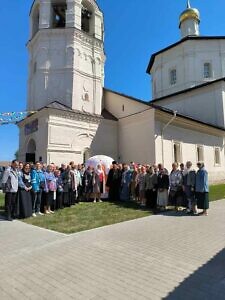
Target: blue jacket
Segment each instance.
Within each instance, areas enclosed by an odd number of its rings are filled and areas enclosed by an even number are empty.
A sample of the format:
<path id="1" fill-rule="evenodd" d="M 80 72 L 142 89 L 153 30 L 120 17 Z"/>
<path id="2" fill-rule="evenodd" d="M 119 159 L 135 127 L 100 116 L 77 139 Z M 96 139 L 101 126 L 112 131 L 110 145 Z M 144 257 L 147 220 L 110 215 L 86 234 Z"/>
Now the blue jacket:
<path id="1" fill-rule="evenodd" d="M 31 172 L 31 178 L 32 190 L 35 192 L 39 192 L 42 185 L 44 188 L 46 184 L 45 182 L 45 178 L 44 174 L 42 170 L 38 170 L 34 169 Z"/>
<path id="2" fill-rule="evenodd" d="M 57 190 L 56 181 L 56 176 L 55 178 L 54 173 L 50 172 L 46 172 L 44 173 L 45 179 L 45 186 L 44 191 L 47 192 L 51 191 L 55 191 Z"/>
<path id="3" fill-rule="evenodd" d="M 208 177 L 208 172 L 203 168 L 201 169 L 199 169 L 196 174 L 196 189 L 195 187 L 196 192 L 202 192 L 200 193 L 209 192 Z"/>

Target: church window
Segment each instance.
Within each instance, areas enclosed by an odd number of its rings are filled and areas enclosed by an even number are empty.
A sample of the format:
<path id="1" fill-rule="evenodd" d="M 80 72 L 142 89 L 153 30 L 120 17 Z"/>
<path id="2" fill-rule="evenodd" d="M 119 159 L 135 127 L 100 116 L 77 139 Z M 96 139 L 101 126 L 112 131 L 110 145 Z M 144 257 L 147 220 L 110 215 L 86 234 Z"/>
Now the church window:
<path id="1" fill-rule="evenodd" d="M 122 106 L 122 110 L 124 113 L 125 109 L 125 106 L 123 104 Z"/>
<path id="2" fill-rule="evenodd" d="M 177 74 L 176 69 L 172 69 L 171 71 L 170 69 L 170 85 L 175 85 L 177 81 Z"/>
<path id="3" fill-rule="evenodd" d="M 214 149 L 215 164 L 216 165 L 220 165 L 221 164 L 220 149 L 221 148 L 217 147 Z"/>
<path id="4" fill-rule="evenodd" d="M 204 74 L 203 75 L 205 79 L 210 78 L 212 77 L 212 73 L 211 64 L 207 62 L 208 63 L 204 63 Z"/>
<path id="5" fill-rule="evenodd" d="M 91 99 L 89 99 L 89 95 L 90 94 L 86 93 L 84 95 L 84 101 L 88 101 L 87 102 Z"/>
<path id="6" fill-rule="evenodd" d="M 88 8 L 84 7 L 82 9 L 82 14 L 81 29 L 86 32 L 89 33 L 90 31 L 90 22 L 92 14 L 90 10 Z"/>
<path id="7" fill-rule="evenodd" d="M 83 163 L 86 163 L 89 158 L 91 157 L 90 150 L 89 148 L 88 148 L 84 150 L 83 155 Z"/>
<path id="8" fill-rule="evenodd" d="M 64 28 L 66 25 L 66 11 L 67 7 L 66 5 L 66 1 L 63 1 L 63 2 L 55 4 L 53 2 L 52 9 L 52 14 L 53 12 L 52 19 L 52 27 L 55 28 Z"/>
<path id="9" fill-rule="evenodd" d="M 181 163 L 181 144 L 177 142 L 176 141 L 173 145 L 173 150 L 174 162 Z"/>
<path id="10" fill-rule="evenodd" d="M 198 162 L 203 161 L 204 161 L 204 159 L 203 146 L 198 145 L 197 148 L 197 160 Z"/>

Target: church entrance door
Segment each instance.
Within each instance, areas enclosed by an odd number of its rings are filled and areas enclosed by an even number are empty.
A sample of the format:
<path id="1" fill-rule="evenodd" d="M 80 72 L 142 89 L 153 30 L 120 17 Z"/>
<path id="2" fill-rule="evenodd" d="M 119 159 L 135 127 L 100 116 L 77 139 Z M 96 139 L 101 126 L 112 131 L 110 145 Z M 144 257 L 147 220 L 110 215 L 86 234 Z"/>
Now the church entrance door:
<path id="1" fill-rule="evenodd" d="M 36 159 L 35 160 L 36 156 L 35 158 L 35 153 L 26 153 L 26 162 L 31 162 L 35 163 Z"/>
<path id="2" fill-rule="evenodd" d="M 26 157 L 26 162 L 31 162 L 35 163 L 36 159 L 36 144 L 34 140 L 32 138 L 28 143 L 27 148 L 26 155 L 25 159 Z"/>

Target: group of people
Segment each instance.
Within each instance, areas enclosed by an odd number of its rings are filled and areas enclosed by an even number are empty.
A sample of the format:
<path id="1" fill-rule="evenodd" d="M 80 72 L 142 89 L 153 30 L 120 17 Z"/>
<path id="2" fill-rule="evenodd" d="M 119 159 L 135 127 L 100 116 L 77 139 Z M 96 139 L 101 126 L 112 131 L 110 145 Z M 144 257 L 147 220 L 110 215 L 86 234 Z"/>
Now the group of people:
<path id="1" fill-rule="evenodd" d="M 109 199 L 112 200 L 120 199 L 122 201 L 126 201 L 133 200 L 139 203 L 143 207 L 147 206 L 155 210 L 164 210 L 169 206 L 173 207 L 177 210 L 184 209 L 189 213 L 204 215 L 208 215 L 209 202 L 208 191 L 209 193 L 208 174 L 202 161 L 197 164 L 198 171 L 195 171 L 190 161 L 188 161 L 185 166 L 182 162 L 179 166 L 176 162 L 172 164 L 172 171 L 169 173 L 167 169 L 162 164 L 154 165 L 143 165 L 132 162 L 129 164 L 118 164 L 113 161 L 113 166 L 108 175 L 107 184 L 106 184 L 109 188 Z M 203 210 L 198 214 L 198 209 Z"/>
<path id="2" fill-rule="evenodd" d="M 5 194 L 5 209 L 8 220 L 11 220 L 15 218 L 22 218 L 35 217 L 43 215 L 53 214 L 57 210 L 74 205 L 80 201 L 83 200 L 89 201 L 91 197 L 94 197 L 93 202 L 101 201 L 101 194 L 103 193 L 105 176 L 101 165 L 99 165 L 94 169 L 89 166 L 86 170 L 84 165 L 77 165 L 73 162 L 71 162 L 67 165 L 63 163 L 60 168 L 53 163 L 48 165 L 38 162 L 34 163 L 36 164 L 19 162 L 17 160 L 13 160 L 10 167 L 6 168 L 2 180 L 3 191 Z"/>
<path id="3" fill-rule="evenodd" d="M 76 165 L 72 160 L 68 165 L 63 164 L 59 167 L 53 163 L 48 165 L 38 162 L 34 164 L 20 162 L 13 160 L 10 167 L 6 168 L 2 180 L 3 191 L 5 194 L 5 207 L 8 220 L 18 218 L 37 217 L 37 216 L 53 214 L 56 210 L 71 206 L 83 201 L 102 202 L 101 195 L 108 191 L 108 199 L 111 201 L 135 201 L 143 207 L 146 206 L 154 210 L 165 210 L 168 206 L 172 206 L 178 209 L 182 206 L 189 213 L 198 214 L 197 209 L 202 209 L 201 215 L 207 215 L 209 206 L 208 195 L 208 174 L 204 167 L 203 163 L 197 163 L 198 171 L 196 172 L 192 167 L 192 163 L 180 164 L 180 169 L 177 163 L 172 163 L 172 171 L 169 173 L 165 167 L 161 164 L 151 166 L 138 164 L 132 162 L 129 164 L 119 164 L 114 160 L 108 174 L 106 173 L 103 165 L 99 164 L 95 167 L 87 166 L 80 164 Z"/>

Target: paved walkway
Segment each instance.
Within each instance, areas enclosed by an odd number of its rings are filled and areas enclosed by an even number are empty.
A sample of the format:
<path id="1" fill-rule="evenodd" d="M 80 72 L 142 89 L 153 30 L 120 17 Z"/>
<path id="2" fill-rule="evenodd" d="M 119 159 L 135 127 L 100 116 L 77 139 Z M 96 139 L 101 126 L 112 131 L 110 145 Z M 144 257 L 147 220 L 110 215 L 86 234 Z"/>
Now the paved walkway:
<path id="1" fill-rule="evenodd" d="M 38 299 L 113 300 L 140 299 L 205 299 L 225 299 L 225 201 L 220 201 L 211 204 L 210 215 L 206 217 L 194 217 L 171 213 L 149 217 L 68 236 L 31 226 L 18 221 L 10 222 L 0 220 L 0 299 L 15 299 L 19 300 Z"/>

